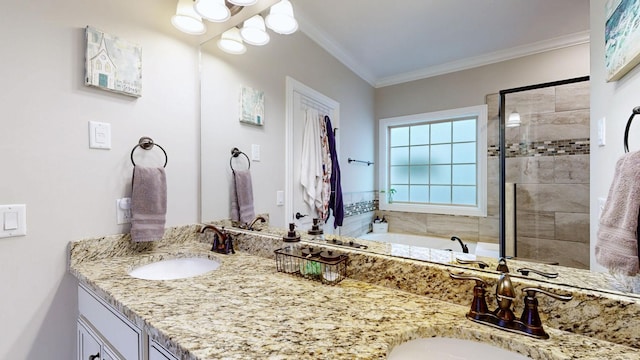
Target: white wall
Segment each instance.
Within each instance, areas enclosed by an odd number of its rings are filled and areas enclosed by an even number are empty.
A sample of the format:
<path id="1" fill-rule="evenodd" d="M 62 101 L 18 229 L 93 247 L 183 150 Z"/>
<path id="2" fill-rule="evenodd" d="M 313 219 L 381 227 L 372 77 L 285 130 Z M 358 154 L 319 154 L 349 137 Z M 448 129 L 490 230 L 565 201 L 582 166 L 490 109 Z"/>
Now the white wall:
<path id="1" fill-rule="evenodd" d="M 229 185 L 231 181 L 231 173 L 229 165 L 230 149 L 235 146 L 251 156 L 251 145 L 256 144 L 261 146 L 261 161 L 251 163 L 255 213 L 269 213 L 272 225 L 282 227 L 286 224 L 284 206 L 276 206 L 276 191 L 285 189 L 285 77 L 290 76 L 340 103 L 340 123 L 338 134 L 340 141 L 339 161 L 342 175 L 342 190 L 346 192 L 374 190 L 373 179 L 373 167 L 359 166 L 346 162 L 349 157 L 360 159 L 374 159 L 374 145 L 373 88 L 313 42 L 304 34 L 299 31 L 294 34 L 285 36 L 271 33 L 271 43 L 262 47 L 249 47 L 247 52 L 240 56 L 226 54 L 219 50 L 213 40 L 204 46 L 202 54 L 202 199 L 202 220 L 207 221 L 229 217 Z M 238 118 L 238 98 L 241 85 L 265 91 L 265 126 L 255 126 L 239 123 Z"/>
<path id="2" fill-rule="evenodd" d="M 592 44 L 591 51 L 591 157 L 590 192 L 591 202 L 590 206 L 591 238 L 591 270 L 605 270 L 595 262 L 594 251 L 598 226 L 598 198 L 606 198 L 613 177 L 616 160 L 624 154 L 623 139 L 625 126 L 633 108 L 640 105 L 640 98 L 638 90 L 640 86 L 640 67 L 636 67 L 620 80 L 616 82 L 606 83 L 604 47 L 605 42 L 604 37 L 605 20 L 604 2 L 599 0 L 590 1 L 591 37 Z M 636 117 L 630 131 L 629 144 L 630 151 L 640 150 L 640 118 Z M 600 147 L 595 140 L 597 136 L 597 121 L 604 117 L 606 121 L 606 146 Z"/>
<path id="3" fill-rule="evenodd" d="M 175 10 L 175 1 L 81 0 L 32 0 L 28 1 L 4 1 L 0 17 L 0 42 L 2 49 L 0 104 L 0 163 L 2 167 L 0 181 L 0 204 L 27 204 L 28 236 L 0 240 L 0 359 L 72 359 L 75 353 L 76 281 L 66 270 L 67 242 L 87 237 L 128 232 L 128 226 L 116 225 L 115 199 L 129 195 L 132 167 L 128 155 L 140 136 L 151 136 L 168 151 L 168 204 L 167 225 L 179 225 L 198 222 L 199 171 L 198 55 L 195 40 L 182 35 L 170 26 L 170 17 Z M 87 24 L 140 45 L 143 53 L 143 96 L 137 99 L 84 86 L 84 28 Z M 88 120 L 111 123 L 113 136 L 111 150 L 88 149 Z"/>

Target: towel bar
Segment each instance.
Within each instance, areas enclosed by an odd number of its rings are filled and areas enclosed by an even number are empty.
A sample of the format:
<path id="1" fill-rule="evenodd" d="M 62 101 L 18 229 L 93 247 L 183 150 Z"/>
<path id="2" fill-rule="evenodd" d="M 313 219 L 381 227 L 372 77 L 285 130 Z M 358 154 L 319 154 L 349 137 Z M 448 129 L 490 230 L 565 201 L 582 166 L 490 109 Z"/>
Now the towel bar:
<path id="1" fill-rule="evenodd" d="M 629 153 L 628 144 L 628 136 L 631 123 L 635 115 L 640 114 L 640 106 L 633 108 L 630 118 L 629 118 L 625 128 L 624 139 L 624 147 L 625 153 Z"/>
<path id="2" fill-rule="evenodd" d="M 166 152 L 163 147 L 156 143 L 149 137 L 141 137 L 139 140 L 138 144 L 134 146 L 131 152 L 130 158 L 133 165 L 136 166 L 135 162 L 134 161 L 133 155 L 137 147 L 138 148 L 139 147 L 145 150 L 149 150 L 153 148 L 154 145 L 161 149 L 164 154 L 165 158 L 165 162 L 163 166 L 164 167 L 166 167 L 168 160 L 168 156 Z"/>
<path id="3" fill-rule="evenodd" d="M 248 164 L 248 169 L 250 169 L 251 163 L 250 159 L 249 158 L 245 153 L 241 151 L 236 147 L 235 147 L 231 149 L 231 157 L 229 162 L 232 171 L 236 171 L 235 170 L 233 167 L 232 162 L 233 158 L 237 158 L 241 154 L 245 156 L 247 160 Z"/>

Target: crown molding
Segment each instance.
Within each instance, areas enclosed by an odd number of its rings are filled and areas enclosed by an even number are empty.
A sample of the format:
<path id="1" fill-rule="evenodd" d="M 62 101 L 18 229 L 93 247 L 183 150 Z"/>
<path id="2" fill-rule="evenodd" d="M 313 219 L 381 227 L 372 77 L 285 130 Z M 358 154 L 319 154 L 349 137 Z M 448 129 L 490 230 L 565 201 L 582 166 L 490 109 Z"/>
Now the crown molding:
<path id="1" fill-rule="evenodd" d="M 585 31 L 528 44 L 473 57 L 450 62 L 392 76 L 377 78 L 368 70 L 354 59 L 337 43 L 328 37 L 323 31 L 309 23 L 303 14 L 297 13 L 301 31 L 305 33 L 308 37 L 333 56 L 365 81 L 374 87 L 378 88 L 427 78 L 491 64 L 544 52 L 573 46 L 588 43 L 590 38 L 589 31 Z"/>
<path id="2" fill-rule="evenodd" d="M 577 33 L 511 48 L 474 57 L 459 60 L 425 68 L 415 71 L 378 79 L 373 86 L 377 88 L 418 80 L 486 65 L 540 53 L 587 43 L 589 42 L 589 31 L 585 31 Z"/>

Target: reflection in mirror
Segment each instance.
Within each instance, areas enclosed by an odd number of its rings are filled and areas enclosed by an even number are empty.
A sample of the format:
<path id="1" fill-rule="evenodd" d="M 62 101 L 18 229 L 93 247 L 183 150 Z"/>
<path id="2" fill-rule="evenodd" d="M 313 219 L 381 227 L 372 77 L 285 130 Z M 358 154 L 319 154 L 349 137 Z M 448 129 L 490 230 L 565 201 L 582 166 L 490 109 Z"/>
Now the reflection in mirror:
<path id="1" fill-rule="evenodd" d="M 254 144 L 260 144 L 264 156 L 251 167 L 254 177 L 265 180 L 254 182 L 256 213 L 268 213 L 272 225 L 256 223 L 257 233 L 281 236 L 290 216 L 274 203 L 274 194 L 285 186 L 284 166 L 285 110 L 284 88 L 286 75 L 300 79 L 340 102 L 341 132 L 341 163 L 348 186 L 344 194 L 345 222 L 338 235 L 325 236 L 326 240 L 338 239 L 347 245 L 350 241 L 365 244 L 369 247 L 352 251 L 370 251 L 382 254 L 411 258 L 479 269 L 478 263 L 458 264 L 456 258 L 473 261 L 480 260 L 489 264 L 483 271 L 496 272 L 497 258 L 480 255 L 484 243 L 496 247 L 499 239 L 498 124 L 499 95 L 495 92 L 504 86 L 494 86 L 486 91 L 474 94 L 473 99 L 492 93 L 485 98 L 489 106 L 488 143 L 488 175 L 487 198 L 488 216 L 484 218 L 377 211 L 378 198 L 389 194 L 367 189 L 374 189 L 374 166 L 347 163 L 347 157 L 375 161 L 371 156 L 358 154 L 361 148 L 374 149 L 375 126 L 367 123 L 374 119 L 373 89 L 361 80 L 353 80 L 354 75 L 331 58 L 302 33 L 285 37 L 274 37 L 268 47 L 250 50 L 240 58 L 222 54 L 211 41 L 201 47 L 202 163 L 201 173 L 202 221 L 228 218 L 228 191 L 215 185 L 227 184 L 229 173 L 229 149 L 237 146 L 246 151 Z M 528 278 L 585 288 L 609 291 L 624 291 L 624 287 L 605 274 L 573 269 L 561 265 L 578 266 L 563 260 L 537 256 L 551 250 L 542 246 L 530 250 L 520 241 L 534 237 L 533 244 L 565 242 L 562 253 L 580 253 L 582 240 L 567 241 L 568 229 L 581 218 L 583 211 L 562 208 L 554 212 L 555 227 L 551 230 L 547 222 L 531 229 L 524 219 L 517 218 L 512 233 L 519 236 L 513 243 L 519 257 L 560 262 L 561 266 L 552 266 L 540 263 L 508 261 L 514 277 L 523 275 L 517 272 L 518 267 L 560 274 L 556 279 L 548 279 L 530 272 Z M 370 231 L 371 223 L 376 216 L 388 220 L 389 232 L 420 233 L 445 239 L 441 249 L 420 246 L 395 244 L 356 238 Z M 265 110 L 266 123 L 263 127 L 247 126 L 237 120 L 237 90 L 242 83 L 265 91 L 267 106 Z M 536 169 L 515 156 L 515 168 L 527 174 L 508 175 L 510 183 L 516 183 L 515 197 L 519 195 L 536 175 L 534 170 L 548 175 L 548 164 L 541 164 Z M 525 109 L 518 108 L 522 123 L 535 121 L 549 121 L 544 116 L 525 113 Z M 541 130 L 539 124 L 530 123 L 525 134 L 531 140 Z M 449 240 L 455 234 L 469 247 L 469 254 L 461 253 L 459 243 Z M 550 211 L 543 207 L 534 217 L 551 220 Z M 310 67 L 324 70 L 319 77 L 306 70 Z M 548 177 L 535 187 L 544 187 L 554 184 Z M 561 235 L 553 238 L 537 237 L 532 235 L 547 235 L 552 231 Z M 299 229 L 304 241 L 312 241 L 305 229 Z M 572 123 L 561 128 L 583 128 L 582 123 Z M 540 204 L 540 196 L 529 199 L 531 206 Z M 444 106 L 455 107 L 457 103 L 442 99 Z M 573 169 L 562 176 L 575 180 Z M 403 107 L 401 111 L 418 113 L 415 108 Z M 350 87 L 335 79 L 350 79 Z M 333 71 L 338 74 L 330 78 L 324 74 Z M 532 212 L 537 208 L 519 208 Z M 522 127 L 515 138 L 525 132 Z M 574 262 L 585 264 L 583 259 Z M 468 103 L 474 100 L 463 99 Z"/>
<path id="2" fill-rule="evenodd" d="M 501 237 L 505 255 L 585 269 L 589 269 L 589 170 L 590 94 L 588 77 L 577 78 L 500 91 L 500 109 L 502 114 L 500 148 L 501 181 L 500 186 L 502 229 Z"/>

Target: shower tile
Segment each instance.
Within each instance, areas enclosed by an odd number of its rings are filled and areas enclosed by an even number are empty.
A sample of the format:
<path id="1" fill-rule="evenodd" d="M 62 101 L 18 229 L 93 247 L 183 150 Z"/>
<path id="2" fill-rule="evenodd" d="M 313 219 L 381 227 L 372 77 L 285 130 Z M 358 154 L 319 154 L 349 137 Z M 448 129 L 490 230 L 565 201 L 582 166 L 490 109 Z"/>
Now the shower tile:
<path id="1" fill-rule="evenodd" d="M 558 240 L 564 240 L 576 242 L 589 243 L 590 239 L 590 223 L 589 214 L 577 213 L 565 213 L 557 212 L 555 215 L 555 238 Z"/>
<path id="2" fill-rule="evenodd" d="M 506 96 L 506 113 L 510 114 L 513 110 L 517 110 L 521 115 L 547 113 L 555 112 L 555 87 L 544 88 L 508 94 Z"/>
<path id="3" fill-rule="evenodd" d="M 519 210 L 538 211 L 553 211 L 568 212 L 589 213 L 589 184 L 522 184 L 517 186 L 517 206 Z"/>
<path id="4" fill-rule="evenodd" d="M 553 157 L 519 157 L 506 159 L 505 165 L 507 170 L 506 175 L 507 182 L 520 183 L 554 183 L 554 162 Z"/>
<path id="5" fill-rule="evenodd" d="M 427 231 L 428 235 L 449 238 L 455 235 L 466 241 L 478 241 L 479 235 L 479 226 L 478 217 L 456 216 L 432 214 L 428 214 L 427 221 Z"/>
<path id="6" fill-rule="evenodd" d="M 541 238 L 554 239 L 555 237 L 555 214 L 552 212 L 517 211 L 516 223 L 517 229 L 517 237 Z"/>
<path id="7" fill-rule="evenodd" d="M 517 257 L 520 258 L 541 261 L 557 261 L 561 266 L 565 266 L 585 269 L 589 269 L 589 244 L 567 241 L 519 237 L 517 241 Z"/>
<path id="8" fill-rule="evenodd" d="M 380 212 L 386 219 L 389 224 L 389 232 L 422 235 L 426 234 L 427 230 L 427 214 L 419 213 L 414 213 L 391 211 Z"/>
<path id="9" fill-rule="evenodd" d="M 499 107 L 499 94 L 490 94 L 486 96 L 486 103 L 488 107 L 488 116 L 487 139 L 487 145 L 497 145 L 499 142 Z"/>
<path id="10" fill-rule="evenodd" d="M 489 216 L 493 215 L 497 215 L 499 210 L 499 201 L 498 197 L 499 185 L 498 187 L 499 181 L 498 177 L 499 175 L 499 166 L 497 157 L 489 157 L 487 160 L 487 213 Z"/>
<path id="11" fill-rule="evenodd" d="M 498 243 L 499 231 L 499 218 L 496 216 L 489 217 L 483 217 L 479 218 L 479 236 L 478 241 L 483 242 Z"/>
<path id="12" fill-rule="evenodd" d="M 589 109 L 584 110 L 564 111 L 565 112 L 539 114 L 533 115 L 529 126 L 520 127 L 521 136 L 530 142 L 584 138 L 589 138 L 590 134 L 590 116 Z"/>
<path id="13" fill-rule="evenodd" d="M 589 183 L 590 176 L 589 171 L 590 164 L 589 155 L 568 155 L 564 156 L 554 156 L 554 165 L 555 183 Z"/>
<path id="14" fill-rule="evenodd" d="M 590 109 L 590 82 L 587 81 L 564 85 L 556 87 L 556 111 L 562 111 L 582 109 Z"/>

